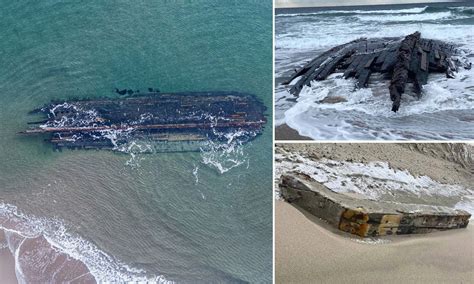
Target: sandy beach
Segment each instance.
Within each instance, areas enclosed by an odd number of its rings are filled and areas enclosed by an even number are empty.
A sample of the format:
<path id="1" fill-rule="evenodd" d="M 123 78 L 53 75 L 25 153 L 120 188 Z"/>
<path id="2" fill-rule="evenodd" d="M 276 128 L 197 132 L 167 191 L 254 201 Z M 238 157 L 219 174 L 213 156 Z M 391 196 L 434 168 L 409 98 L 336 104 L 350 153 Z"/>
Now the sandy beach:
<path id="1" fill-rule="evenodd" d="M 0 247 L 0 283 L 10 284 L 14 284 L 18 283 L 16 278 L 15 271 L 15 265 L 13 256 L 8 248 L 4 246 Z M 0 244 L 4 244 L 5 240 L 5 236 L 3 230 L 0 230 Z"/>
<path id="2" fill-rule="evenodd" d="M 278 199 L 275 206 L 275 271 L 276 283 L 458 283 L 471 283 L 474 278 L 474 225 L 470 224 L 466 229 L 462 229 L 415 235 L 399 235 L 374 239 L 362 239 L 357 236 L 343 233 L 335 229 L 320 219 L 293 205 Z M 354 143 L 334 144 L 317 144 L 277 144 L 277 154 L 276 163 L 283 163 L 291 153 L 297 153 L 313 161 L 325 159 L 366 164 L 376 161 L 385 161 L 389 163 L 389 167 L 396 170 L 406 170 L 415 176 L 427 176 L 440 183 L 455 184 L 469 188 L 473 187 L 471 170 L 472 160 L 461 144 L 385 144 L 381 143 L 361 144 Z"/>
<path id="3" fill-rule="evenodd" d="M 304 136 L 299 135 L 299 133 L 295 130 L 285 124 L 278 126 L 275 129 L 275 140 L 313 140 L 312 138 Z"/>
<path id="4" fill-rule="evenodd" d="M 305 213 L 297 208 L 283 201 L 276 201 L 275 216 L 275 275 L 276 283 L 373 283 L 377 282 L 392 283 L 470 283 L 474 277 L 474 231 L 471 225 L 464 229 L 420 235 L 397 236 L 392 238 L 384 239 L 384 243 L 365 243 L 357 237 L 342 235 L 327 228 L 322 221 Z"/>
<path id="5" fill-rule="evenodd" d="M 13 257 L 10 252 L 6 249 L 2 249 L 1 251 L 0 249 L 0 281 L 1 283 L 10 284 L 14 284 L 18 283 L 16 278 L 14 265 L 14 261 Z"/>

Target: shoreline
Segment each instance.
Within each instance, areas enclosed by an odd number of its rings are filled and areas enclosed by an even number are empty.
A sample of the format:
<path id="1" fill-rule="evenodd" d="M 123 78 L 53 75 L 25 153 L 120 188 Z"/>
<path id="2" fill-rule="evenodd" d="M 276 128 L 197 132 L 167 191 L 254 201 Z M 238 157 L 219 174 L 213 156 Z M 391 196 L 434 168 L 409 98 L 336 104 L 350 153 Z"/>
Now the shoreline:
<path id="1" fill-rule="evenodd" d="M 275 129 L 275 142 L 289 140 L 307 140 L 312 141 L 313 139 L 312 138 L 300 135 L 296 130 L 290 127 L 286 124 L 281 124 L 283 125 L 276 126 Z"/>
<path id="2" fill-rule="evenodd" d="M 65 282 L 78 281 L 90 283 L 96 283 L 95 277 L 92 275 L 90 270 L 84 262 L 73 257 L 66 252 L 55 248 L 45 237 L 41 235 L 37 237 L 24 237 L 12 232 L 7 233 L 2 229 L 0 229 L 0 243 L 2 246 L 0 249 L 0 283 L 4 283 L 35 282 L 47 282 L 54 281 Z M 16 268 L 21 271 L 21 280 L 17 279 Z M 42 261 L 42 267 L 37 266 L 37 261 Z M 13 246 L 15 253 L 11 253 L 11 249 L 8 245 Z M 16 258 L 14 254 L 17 254 Z"/>

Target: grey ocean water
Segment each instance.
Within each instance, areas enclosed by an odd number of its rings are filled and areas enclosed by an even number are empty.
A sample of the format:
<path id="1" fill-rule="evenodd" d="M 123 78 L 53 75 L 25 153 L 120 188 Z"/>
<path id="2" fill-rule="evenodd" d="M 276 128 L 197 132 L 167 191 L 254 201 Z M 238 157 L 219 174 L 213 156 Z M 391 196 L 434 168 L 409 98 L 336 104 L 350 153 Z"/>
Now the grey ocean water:
<path id="1" fill-rule="evenodd" d="M 464 56 L 474 62 L 474 8 L 467 3 L 449 3 L 367 6 L 320 8 L 278 9 L 275 19 L 275 72 L 276 80 L 275 109 L 276 125 L 286 124 L 295 129 L 302 135 L 316 139 L 331 140 L 465 140 L 474 138 L 474 69 L 460 71 L 455 79 L 448 80 L 444 74 L 430 74 L 428 84 L 424 86 L 422 100 L 416 100 L 409 92 L 403 96 L 400 110 L 397 114 L 390 111 L 391 102 L 388 96 L 388 82 L 379 80 L 373 76 L 369 84 L 369 88 L 354 90 L 354 81 L 342 79 L 337 74 L 333 75 L 327 81 L 314 82 L 312 86 L 304 89 L 297 100 L 280 83 L 294 72 L 293 70 L 330 48 L 363 37 L 402 37 L 419 30 L 423 37 L 443 40 L 456 43 Z M 333 104 L 319 103 L 323 98 L 337 96 L 344 98 L 346 102 Z"/>
<path id="2" fill-rule="evenodd" d="M 118 281 L 137 279 L 156 279 L 161 275 L 173 282 L 270 282 L 272 275 L 272 136 L 270 121 L 263 134 L 249 144 L 232 147 L 226 153 L 214 152 L 205 154 L 197 152 L 141 154 L 135 155 L 102 151 L 68 151 L 56 152 L 40 137 L 23 137 L 16 134 L 27 127 L 28 111 L 52 100 L 77 97 L 114 96 L 113 87 L 140 89 L 155 87 L 168 92 L 217 90 L 238 91 L 256 94 L 270 108 L 272 101 L 272 22 L 272 2 L 268 1 L 2 1 L 0 6 L 0 219 L 2 227 L 25 236 L 42 235 L 59 250 L 85 263 L 96 279 Z"/>

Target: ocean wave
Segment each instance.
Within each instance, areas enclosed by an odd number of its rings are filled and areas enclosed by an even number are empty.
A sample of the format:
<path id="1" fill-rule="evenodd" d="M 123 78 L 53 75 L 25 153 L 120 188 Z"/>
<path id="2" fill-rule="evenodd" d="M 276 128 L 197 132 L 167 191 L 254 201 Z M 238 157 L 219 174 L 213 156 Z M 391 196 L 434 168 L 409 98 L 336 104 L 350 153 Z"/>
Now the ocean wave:
<path id="1" fill-rule="evenodd" d="M 73 276 L 77 279 L 86 277 L 89 272 L 98 283 L 122 283 L 126 282 L 143 283 L 173 283 L 161 275 L 149 277 L 144 270 L 130 267 L 102 251 L 92 243 L 70 232 L 64 222 L 58 219 L 46 219 L 22 213 L 16 206 L 0 202 L 0 227 L 5 233 L 9 248 L 14 256 L 16 273 L 20 283 L 36 282 L 40 276 L 42 281 L 49 282 L 61 277 L 67 277 L 61 279 L 71 281 Z M 51 279 L 44 279 L 49 275 Z"/>
<path id="2" fill-rule="evenodd" d="M 384 10 L 329 10 L 316 12 L 304 13 L 287 13 L 277 14 L 276 17 L 291 17 L 306 16 L 323 15 L 336 16 L 340 15 L 357 14 L 419 14 L 427 11 L 429 7 L 425 6 L 426 7 L 420 7 L 404 9 Z"/>
<path id="3" fill-rule="evenodd" d="M 373 10 L 329 10 L 313 12 L 297 13 L 285 13 L 277 14 L 275 18 L 279 19 L 299 17 L 313 17 L 317 16 L 326 18 L 329 17 L 336 17 L 340 16 L 343 17 L 371 15 L 375 15 L 382 16 L 390 14 L 396 16 L 404 16 L 402 15 L 411 16 L 409 15 L 416 16 L 434 14 L 445 12 L 453 12 L 453 15 L 474 15 L 474 8 L 472 7 L 458 6 L 460 7 L 432 7 L 427 6 L 423 7 L 418 7 L 403 9 L 395 9 Z"/>
<path id="4" fill-rule="evenodd" d="M 448 9 L 454 11 L 468 15 L 474 15 L 474 7 L 448 7 Z"/>
<path id="5" fill-rule="evenodd" d="M 319 27 L 320 26 L 334 26 L 331 28 L 337 28 L 338 25 L 344 26 L 345 24 L 358 25 L 356 24 L 365 25 L 369 23 L 393 24 L 420 23 L 442 23 L 447 24 L 456 22 L 461 24 L 467 21 L 466 25 L 471 23 L 470 21 L 474 19 L 474 9 L 471 7 L 464 7 L 442 8 L 429 7 L 419 13 L 400 13 L 395 9 L 391 14 L 391 10 L 387 10 L 382 13 L 375 11 L 346 11 L 346 13 L 339 13 L 343 11 L 336 11 L 332 14 L 327 11 L 319 12 L 311 14 L 295 14 L 288 18 L 282 17 L 276 19 L 277 31 L 279 26 L 283 25 L 288 29 L 294 28 L 294 33 L 305 34 L 305 29 L 311 30 L 311 26 Z M 276 36 L 281 36 L 280 31 Z M 287 34 L 287 31 L 282 34 Z"/>
<path id="6" fill-rule="evenodd" d="M 420 14 L 393 15 L 358 15 L 354 17 L 361 22 L 373 22 L 386 23 L 409 22 L 417 22 L 438 21 L 445 20 L 462 19 L 470 17 L 466 15 L 464 16 L 456 15 L 450 11 L 442 12 Z"/>
<path id="7" fill-rule="evenodd" d="M 445 139 L 450 136 L 462 139 L 468 135 L 463 129 L 468 125 L 470 118 L 462 113 L 467 113 L 474 108 L 473 90 L 474 86 L 474 70 L 460 70 L 455 79 L 446 79 L 445 74 L 437 74 L 431 75 L 427 84 L 423 86 L 421 99 L 417 99 L 408 85 L 407 91 L 402 97 L 402 106 L 397 113 L 391 111 L 391 102 L 388 92 L 388 86 L 389 82 L 374 74 L 367 88 L 355 89 L 355 79 L 343 79 L 341 74 L 333 74 L 323 81 L 313 81 L 310 86 L 305 86 L 295 102 L 286 102 L 285 98 L 294 97 L 285 90 L 278 91 L 275 96 L 280 99 L 276 104 L 277 115 L 280 125 L 284 123 L 296 130 L 302 135 L 319 139 L 384 139 L 405 139 L 411 135 L 418 135 L 424 139 Z M 439 122 L 430 122 L 428 118 L 449 111 L 458 113 L 457 124 L 458 130 L 440 127 Z M 442 115 L 442 119 L 455 119 L 448 116 Z M 458 121 L 464 117 L 466 122 Z"/>
<path id="8" fill-rule="evenodd" d="M 309 23 L 303 23 L 293 26 L 285 31 L 276 35 L 275 46 L 278 57 L 294 58 L 294 53 L 300 51 L 310 52 L 330 48 L 336 45 L 340 45 L 359 38 L 403 37 L 416 31 L 420 31 L 424 38 L 428 38 L 441 40 L 449 42 L 454 42 L 462 48 L 474 51 L 474 37 L 471 33 L 472 25 L 448 24 L 438 24 L 429 22 L 423 23 L 409 22 L 390 25 L 379 24 L 375 22 L 367 23 L 354 22 L 352 23 L 336 23 L 338 24 L 327 23 L 324 25 L 317 25 Z M 285 61 L 291 62 L 289 59 Z M 296 60 L 302 60 L 297 58 Z"/>
<path id="9" fill-rule="evenodd" d="M 381 117 L 402 117 L 425 113 L 433 113 L 448 110 L 468 110 L 474 108 L 474 102 L 471 89 L 474 85 L 474 71 L 472 70 L 461 70 L 454 79 L 446 79 L 444 75 L 430 75 L 428 84 L 423 86 L 422 95 L 421 99 L 415 99 L 416 95 L 408 89 L 402 98 L 402 108 L 396 113 L 390 111 L 392 102 L 389 98 L 388 89 L 388 81 L 384 81 L 380 78 L 370 82 L 368 88 L 362 88 L 354 90 L 356 83 L 355 79 L 347 79 L 341 78 L 341 74 L 333 74 L 324 81 L 313 81 L 310 86 L 304 86 L 295 105 L 285 112 L 285 116 L 291 119 L 298 117 L 305 113 L 311 115 L 310 113 L 319 109 L 333 109 L 337 111 L 358 111 L 369 115 Z M 339 103 L 324 103 L 324 99 L 331 98 L 338 97 Z"/>

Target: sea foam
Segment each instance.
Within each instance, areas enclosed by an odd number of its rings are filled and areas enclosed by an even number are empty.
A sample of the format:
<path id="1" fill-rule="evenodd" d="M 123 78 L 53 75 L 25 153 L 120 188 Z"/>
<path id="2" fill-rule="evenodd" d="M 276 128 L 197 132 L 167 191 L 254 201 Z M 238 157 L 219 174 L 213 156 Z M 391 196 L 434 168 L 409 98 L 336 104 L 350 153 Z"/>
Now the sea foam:
<path id="1" fill-rule="evenodd" d="M 100 249 L 92 243 L 76 234 L 70 232 L 63 221 L 55 218 L 49 219 L 26 214 L 20 211 L 16 206 L 4 203 L 0 203 L 0 227 L 5 233 L 8 245 L 15 259 L 17 277 L 20 283 L 28 282 L 35 275 L 29 275 L 23 274 L 24 262 L 33 261 L 42 255 L 50 253 L 48 250 L 56 251 L 59 254 L 64 254 L 69 258 L 79 261 L 85 265 L 97 282 L 104 283 L 122 283 L 126 282 L 141 283 L 174 283 L 168 280 L 162 275 L 152 276 L 147 274 L 144 270 L 130 267 Z M 43 251 L 35 252 L 36 247 L 28 248 L 31 253 L 26 252 L 26 258 L 20 259 L 20 250 L 27 240 L 43 239 L 47 241 L 50 247 L 43 245 Z M 42 266 L 49 268 L 55 267 L 56 263 L 42 263 Z"/>

